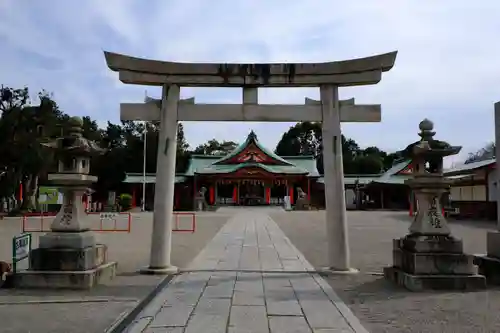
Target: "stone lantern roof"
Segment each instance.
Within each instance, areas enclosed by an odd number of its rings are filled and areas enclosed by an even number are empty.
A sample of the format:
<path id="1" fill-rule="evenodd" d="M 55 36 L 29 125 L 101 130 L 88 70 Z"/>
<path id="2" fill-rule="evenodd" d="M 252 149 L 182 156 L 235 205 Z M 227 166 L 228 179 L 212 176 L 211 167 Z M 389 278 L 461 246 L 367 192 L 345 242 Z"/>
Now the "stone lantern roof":
<path id="1" fill-rule="evenodd" d="M 403 156 L 406 158 L 413 158 L 424 155 L 438 157 L 443 157 L 458 154 L 462 147 L 460 146 L 453 146 L 444 141 L 434 139 L 435 132 L 433 131 L 434 127 L 433 122 L 426 118 L 419 124 L 420 133 L 417 134 L 421 137 L 421 140 L 415 142 L 407 146 L 402 152 Z"/>
<path id="2" fill-rule="evenodd" d="M 70 127 L 68 135 L 56 139 L 43 145 L 49 148 L 56 150 L 57 154 L 62 156 L 87 157 L 104 154 L 107 150 L 100 147 L 97 143 L 82 136 L 83 128 L 83 120 L 79 117 L 71 117 L 68 122 Z"/>

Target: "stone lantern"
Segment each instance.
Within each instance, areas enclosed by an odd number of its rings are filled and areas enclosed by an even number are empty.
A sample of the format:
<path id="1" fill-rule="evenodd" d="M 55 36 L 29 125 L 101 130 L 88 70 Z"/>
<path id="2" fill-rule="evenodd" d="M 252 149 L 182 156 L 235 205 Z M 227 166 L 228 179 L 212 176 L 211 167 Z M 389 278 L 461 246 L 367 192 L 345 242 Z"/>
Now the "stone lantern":
<path id="1" fill-rule="evenodd" d="M 39 237 L 39 248 L 33 250 L 30 254 L 30 268 L 16 275 L 16 286 L 25 287 L 70 288 L 80 289 L 89 288 L 98 283 L 110 279 L 115 276 L 116 262 L 106 263 L 107 246 L 100 244 L 96 244 L 95 234 L 91 231 L 89 217 L 86 213 L 82 200 L 84 195 L 91 184 L 97 181 L 97 177 L 89 175 L 90 171 L 90 160 L 92 156 L 103 154 L 106 150 L 101 148 L 94 142 L 82 137 L 82 129 L 83 123 L 81 118 L 74 117 L 69 120 L 70 127 L 68 135 L 45 144 L 49 148 L 55 150 L 58 167 L 57 173 L 49 174 L 47 179 L 60 189 L 63 194 L 63 205 L 51 224 L 51 231 Z"/>
<path id="2" fill-rule="evenodd" d="M 407 147 L 405 151 L 412 160 L 413 164 L 413 177 L 405 182 L 413 191 L 417 200 L 417 212 L 411 225 L 407 236 L 393 241 L 393 266 L 384 269 L 384 274 L 386 278 L 413 291 L 418 291 L 428 289 L 468 289 L 485 288 L 486 284 L 484 276 L 477 274 L 477 267 L 473 262 L 473 256 L 464 254 L 462 241 L 453 237 L 442 211 L 440 202 L 442 195 L 448 191 L 451 184 L 443 175 L 443 157 L 458 154 L 462 147 L 452 146 L 445 142 L 434 139 L 433 123 L 429 119 L 425 119 L 419 124 L 421 140 Z"/>

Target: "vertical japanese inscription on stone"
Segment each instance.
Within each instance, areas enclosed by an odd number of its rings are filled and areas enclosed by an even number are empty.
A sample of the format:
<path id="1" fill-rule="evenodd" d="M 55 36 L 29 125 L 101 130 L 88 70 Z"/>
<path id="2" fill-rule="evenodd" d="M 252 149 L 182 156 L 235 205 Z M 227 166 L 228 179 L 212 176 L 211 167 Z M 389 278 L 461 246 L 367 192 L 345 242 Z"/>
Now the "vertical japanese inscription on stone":
<path id="1" fill-rule="evenodd" d="M 63 208 L 63 216 L 62 216 L 60 224 L 62 225 L 66 225 L 66 226 L 70 225 L 72 217 L 73 207 L 72 208 L 72 203 L 68 203 L 70 204 L 65 204 Z"/>
<path id="2" fill-rule="evenodd" d="M 441 222 L 438 210 L 438 202 L 439 198 L 440 197 L 436 196 L 432 199 L 429 209 L 427 213 L 429 219 L 429 223 L 435 228 L 442 228 Z"/>

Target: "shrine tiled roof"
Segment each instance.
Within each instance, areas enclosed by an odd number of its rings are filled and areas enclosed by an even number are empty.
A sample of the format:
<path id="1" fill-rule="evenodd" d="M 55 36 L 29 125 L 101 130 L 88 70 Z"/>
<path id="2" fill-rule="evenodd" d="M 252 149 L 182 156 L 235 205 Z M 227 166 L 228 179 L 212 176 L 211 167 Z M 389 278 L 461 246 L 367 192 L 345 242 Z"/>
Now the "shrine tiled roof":
<path id="1" fill-rule="evenodd" d="M 352 175 L 346 174 L 344 178 L 344 185 L 353 185 L 357 182 L 361 185 L 379 184 L 383 184 L 404 185 L 404 182 L 411 177 L 411 160 L 405 160 L 395 164 L 388 170 L 382 174 L 378 175 Z M 318 181 L 318 183 L 325 183 L 322 176 Z"/>
<path id="2" fill-rule="evenodd" d="M 357 181 L 359 185 L 366 185 L 372 182 L 378 178 L 379 178 L 379 175 L 358 175 L 346 174 L 344 178 L 344 185 L 355 185 Z M 324 184 L 324 178 L 322 177 L 317 180 L 317 184 L 318 183 Z"/>
<path id="3" fill-rule="evenodd" d="M 220 156 L 194 155 L 191 158 L 188 168 L 184 174 L 186 176 L 192 176 L 195 174 L 221 174 L 234 172 L 244 167 L 254 167 L 261 168 L 271 173 L 282 174 L 303 174 L 312 177 L 319 177 L 316 165 L 316 159 L 311 156 L 304 156 L 282 157 L 287 163 L 287 165 L 273 165 L 258 163 L 225 164 L 213 164 L 220 160 Z"/>
<path id="4" fill-rule="evenodd" d="M 187 176 L 192 176 L 196 174 L 225 174 L 232 173 L 244 168 L 259 168 L 266 172 L 276 174 L 290 174 L 303 175 L 311 177 L 319 177 L 314 156 L 299 156 L 287 157 L 279 156 L 262 145 L 258 140 L 253 130 L 248 136 L 244 143 L 239 146 L 233 151 L 225 156 L 196 155 L 192 155 L 190 161 L 188 168 L 184 175 Z"/>
<path id="5" fill-rule="evenodd" d="M 145 177 L 142 173 L 127 173 L 124 182 L 127 183 L 140 184 L 144 182 L 147 183 L 156 183 L 156 174 L 152 173 L 147 173 Z M 187 177 L 183 176 L 176 175 L 175 178 L 175 183 L 181 183 L 185 181 Z"/>
<path id="6" fill-rule="evenodd" d="M 448 169 L 444 170 L 445 175 L 454 175 L 464 173 L 468 173 L 474 170 L 494 165 L 496 161 L 495 157 L 494 159 L 489 159 L 485 160 L 461 165 Z"/>
<path id="7" fill-rule="evenodd" d="M 411 160 L 405 160 L 394 165 L 388 170 L 379 177 L 373 180 L 373 183 L 388 184 L 402 184 L 411 177 Z"/>
<path id="8" fill-rule="evenodd" d="M 246 140 L 234 150 L 232 152 L 216 161 L 215 164 L 224 164 L 229 162 L 233 159 L 237 157 L 241 154 L 245 152 L 245 150 L 254 145 L 256 149 L 265 155 L 279 164 L 287 165 L 291 165 L 290 163 L 270 150 L 265 147 L 259 142 L 255 133 L 251 131 Z"/>

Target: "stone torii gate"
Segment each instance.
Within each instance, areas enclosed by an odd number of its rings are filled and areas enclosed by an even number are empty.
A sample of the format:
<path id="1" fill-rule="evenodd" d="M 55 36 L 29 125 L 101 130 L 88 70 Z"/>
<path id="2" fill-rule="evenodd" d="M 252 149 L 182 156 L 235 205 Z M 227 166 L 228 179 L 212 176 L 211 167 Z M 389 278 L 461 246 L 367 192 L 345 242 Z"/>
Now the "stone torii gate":
<path id="1" fill-rule="evenodd" d="M 177 272 L 177 268 L 170 264 L 175 169 L 177 121 L 240 121 L 295 122 L 307 121 L 322 122 L 323 149 L 329 270 L 351 273 L 349 249 L 345 201 L 340 122 L 381 122 L 381 105 L 355 105 L 354 99 L 339 101 L 338 87 L 369 85 L 379 83 L 383 73 L 394 67 L 397 51 L 390 53 L 352 60 L 322 63 L 277 64 L 230 64 L 166 62 L 137 58 L 115 53 L 104 52 L 108 68 L 119 73 L 119 80 L 124 83 L 162 87 L 162 98 L 157 102 L 120 104 L 121 120 L 160 121 L 160 125 L 153 221 L 152 240 L 149 267 L 143 271 L 149 273 L 168 274 Z M 258 104 L 258 87 L 320 87 L 320 101 L 307 99 L 303 105 Z M 243 104 L 196 104 L 193 98 L 185 100 L 179 98 L 181 86 L 190 87 L 241 87 L 243 92 Z"/>

